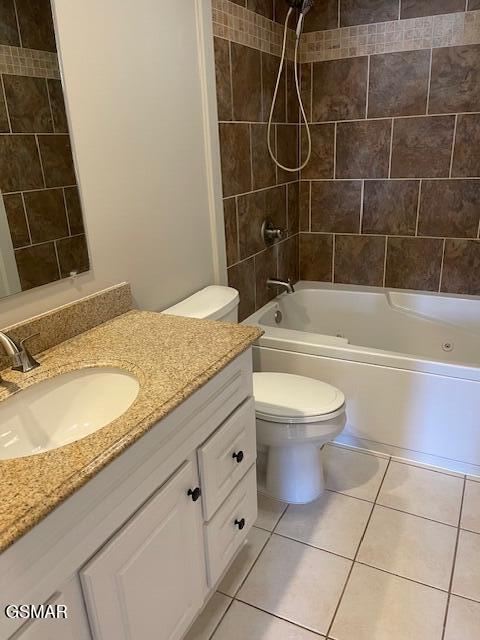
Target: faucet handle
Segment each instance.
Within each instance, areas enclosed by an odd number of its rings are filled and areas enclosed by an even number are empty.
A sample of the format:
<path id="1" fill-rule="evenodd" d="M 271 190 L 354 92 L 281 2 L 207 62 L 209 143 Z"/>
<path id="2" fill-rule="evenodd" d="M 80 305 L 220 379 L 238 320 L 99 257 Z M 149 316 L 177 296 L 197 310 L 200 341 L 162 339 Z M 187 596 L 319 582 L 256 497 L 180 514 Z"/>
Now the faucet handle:
<path id="1" fill-rule="evenodd" d="M 26 373 L 40 366 L 40 364 L 30 353 L 25 344 L 29 340 L 40 335 L 41 333 L 37 332 L 26 337 L 19 342 L 20 349 L 19 353 L 15 356 L 13 370 L 22 372 Z"/>

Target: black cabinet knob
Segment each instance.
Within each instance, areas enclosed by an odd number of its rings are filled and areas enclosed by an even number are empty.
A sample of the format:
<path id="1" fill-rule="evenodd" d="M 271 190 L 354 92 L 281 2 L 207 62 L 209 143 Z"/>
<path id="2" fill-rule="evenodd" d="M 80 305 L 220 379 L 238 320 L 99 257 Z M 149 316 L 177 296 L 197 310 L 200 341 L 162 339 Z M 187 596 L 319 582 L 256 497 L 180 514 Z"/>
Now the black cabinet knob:
<path id="1" fill-rule="evenodd" d="M 195 502 L 199 499 L 201 495 L 201 491 L 200 487 L 196 487 L 195 489 L 189 489 L 187 493 L 188 496 L 191 496 L 193 502 Z"/>
<path id="2" fill-rule="evenodd" d="M 237 463 L 241 463 L 244 458 L 244 452 L 240 450 L 239 452 L 234 452 L 232 456 L 233 459 L 236 459 Z"/>
<path id="3" fill-rule="evenodd" d="M 234 523 L 238 528 L 240 530 L 242 530 L 245 526 L 246 523 L 244 518 L 240 519 L 241 520 L 236 519 Z"/>

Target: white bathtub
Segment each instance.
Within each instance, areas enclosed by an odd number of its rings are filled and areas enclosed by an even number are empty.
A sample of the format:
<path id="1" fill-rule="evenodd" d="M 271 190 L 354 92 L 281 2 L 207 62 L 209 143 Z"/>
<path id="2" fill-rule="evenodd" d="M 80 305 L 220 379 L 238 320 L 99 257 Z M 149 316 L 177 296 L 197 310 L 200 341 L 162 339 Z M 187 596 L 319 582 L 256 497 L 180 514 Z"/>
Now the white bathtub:
<path id="1" fill-rule="evenodd" d="M 300 282 L 294 294 L 283 294 L 245 320 L 245 324 L 257 324 L 266 332 L 254 348 L 254 365 L 256 370 L 283 371 L 314 377 L 335 385 L 347 395 L 348 425 L 338 441 L 467 474 L 480 475 L 480 298 L 423 294 L 358 287 Z"/>

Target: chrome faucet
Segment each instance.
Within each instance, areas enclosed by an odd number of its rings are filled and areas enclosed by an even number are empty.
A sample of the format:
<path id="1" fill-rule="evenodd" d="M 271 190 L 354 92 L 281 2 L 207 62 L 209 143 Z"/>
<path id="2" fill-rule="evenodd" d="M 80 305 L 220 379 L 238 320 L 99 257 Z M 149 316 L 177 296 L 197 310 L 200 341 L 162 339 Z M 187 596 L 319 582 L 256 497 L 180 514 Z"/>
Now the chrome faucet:
<path id="1" fill-rule="evenodd" d="M 286 280 L 287 281 L 272 278 L 267 280 L 267 286 L 276 287 L 276 286 L 281 287 L 283 287 L 288 294 L 294 293 L 295 292 L 294 285 L 292 284 L 290 279 Z"/>
<path id="2" fill-rule="evenodd" d="M 12 360 L 12 369 L 21 372 L 26 373 L 36 368 L 40 365 L 30 353 L 26 347 L 25 344 L 28 340 L 39 335 L 38 333 L 32 335 L 18 342 L 6 334 L 0 331 L 0 344 L 5 352 Z"/>

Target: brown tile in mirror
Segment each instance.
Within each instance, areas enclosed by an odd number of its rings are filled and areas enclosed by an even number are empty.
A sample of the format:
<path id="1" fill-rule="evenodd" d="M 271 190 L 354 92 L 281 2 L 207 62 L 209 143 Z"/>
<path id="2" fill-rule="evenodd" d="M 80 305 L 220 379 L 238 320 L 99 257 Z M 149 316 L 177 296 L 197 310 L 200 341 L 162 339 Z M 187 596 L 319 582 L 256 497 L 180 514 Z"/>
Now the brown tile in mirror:
<path id="1" fill-rule="evenodd" d="M 458 114 L 452 172 L 452 176 L 459 177 L 480 177 L 480 114 Z"/>
<path id="2" fill-rule="evenodd" d="M 6 104 L 4 97 L 4 93 L 0 85 L 0 133 L 5 133 L 10 132 L 10 127 Z"/>
<path id="3" fill-rule="evenodd" d="M 53 125 L 46 79 L 41 78 L 13 75 L 4 75 L 3 79 L 12 133 L 53 133 Z"/>
<path id="4" fill-rule="evenodd" d="M 56 52 L 56 46 L 50 0 L 15 0 L 22 44 L 24 48 L 36 49 L 45 51 Z"/>
<path id="5" fill-rule="evenodd" d="M 404 180 L 398 181 L 374 180 L 365 182 L 362 233 L 370 234 L 415 235 L 416 229 L 419 189 L 419 181 Z"/>
<path id="6" fill-rule="evenodd" d="M 305 21 L 305 32 L 321 31 L 335 29 L 339 26 L 339 9 L 338 11 L 339 0 L 321 0 L 314 4 L 308 15 L 308 20 Z"/>
<path id="7" fill-rule="evenodd" d="M 256 49 L 232 42 L 231 47 L 232 84 L 233 104 L 233 113 L 235 121 L 244 121 L 253 122 L 262 120 L 261 84 L 261 53 Z"/>
<path id="8" fill-rule="evenodd" d="M 299 230 L 299 223 L 300 191 L 300 187 L 299 182 L 287 184 L 287 223 L 286 227 L 287 233 L 286 235 L 291 236 L 297 234 Z"/>
<path id="9" fill-rule="evenodd" d="M 301 280 L 314 280 L 332 282 L 332 276 L 333 242 L 333 236 L 329 234 L 305 233 L 299 234 L 299 249 L 300 253 L 299 268 L 299 276 Z"/>
<path id="10" fill-rule="evenodd" d="M 63 238 L 69 235 L 69 231 L 63 191 L 62 189 L 48 189 L 46 190 L 26 192 L 24 195 L 25 206 L 31 235 L 32 244 Z"/>
<path id="11" fill-rule="evenodd" d="M 65 186 L 70 186 L 76 184 L 76 179 L 71 148 L 70 137 L 67 135 L 55 134 L 57 135 L 41 135 L 37 136 L 45 179 L 46 187 Z"/>
<path id="12" fill-rule="evenodd" d="M 355 119 L 365 118 L 367 91 L 368 57 L 357 57 L 338 60 L 319 62 L 313 64 L 313 111 L 312 118 L 314 122 Z"/>
<path id="13" fill-rule="evenodd" d="M 232 100 L 231 81 L 230 58 L 230 43 L 222 38 L 214 37 L 214 44 L 215 66 L 216 84 L 216 88 L 218 115 L 219 121 L 228 121 L 232 120 Z"/>
<path id="14" fill-rule="evenodd" d="M 239 321 L 241 322 L 255 311 L 255 277 L 254 258 L 252 257 L 233 266 L 228 269 L 228 284 L 239 292 L 240 297 L 239 310 Z"/>
<path id="15" fill-rule="evenodd" d="M 429 113 L 450 113 L 472 111 L 480 111 L 480 44 L 433 49 L 432 54 L 431 86 L 430 90 L 429 107 Z"/>
<path id="16" fill-rule="evenodd" d="M 50 283 L 60 279 L 59 267 L 54 242 L 49 242 L 42 244 L 36 245 L 20 249 L 15 252 L 15 256 L 22 289 L 22 291 L 28 290 L 32 288 Z"/>
<path id="17" fill-rule="evenodd" d="M 294 168 L 298 167 L 299 159 L 299 126 L 291 124 L 286 125 L 276 124 L 277 146 L 277 160 L 284 166 L 290 168 Z M 278 168 L 277 173 L 277 179 L 278 183 L 284 183 L 298 180 L 298 172 L 285 171 L 282 169 Z"/>
<path id="18" fill-rule="evenodd" d="M 468 10 L 470 11 L 479 10 L 480 8 L 480 0 L 468 0 Z"/>
<path id="19" fill-rule="evenodd" d="M 234 195 L 248 192 L 252 189 L 251 176 L 250 157 L 251 153 L 250 142 L 250 128 L 248 124 L 242 123 L 222 123 L 219 125 L 220 137 L 220 146 L 223 190 L 223 196 L 228 197 Z"/>
<path id="20" fill-rule="evenodd" d="M 66 278 L 73 273 L 81 273 L 89 269 L 89 261 L 88 250 L 86 240 L 84 235 L 79 235 L 66 238 L 57 241 L 56 244 L 58 255 L 59 265 L 62 278 Z"/>
<path id="21" fill-rule="evenodd" d="M 300 231 L 310 231 L 310 209 L 311 187 L 312 182 L 308 181 L 301 181 L 299 189 L 299 225 Z"/>
<path id="22" fill-rule="evenodd" d="M 263 16 L 272 21 L 274 13 L 273 8 L 274 0 L 247 0 L 246 8 L 250 10 Z"/>
<path id="23" fill-rule="evenodd" d="M 400 18 L 404 19 L 443 14 L 458 12 L 463 12 L 465 9 L 465 0 L 401 0 L 401 11 Z"/>
<path id="24" fill-rule="evenodd" d="M 7 218 L 8 224 L 14 249 L 31 244 L 29 232 L 22 195 L 20 194 L 12 194 L 3 197 Z"/>
<path id="25" fill-rule="evenodd" d="M 68 133 L 68 124 L 66 112 L 62 85 L 60 80 L 52 79 L 48 79 L 47 82 L 48 90 L 52 113 L 55 133 Z"/>
<path id="26" fill-rule="evenodd" d="M 84 227 L 82 209 L 78 187 L 74 186 L 75 187 L 69 187 L 64 189 L 65 201 L 71 235 L 75 235 L 84 233 Z"/>
<path id="27" fill-rule="evenodd" d="M 371 56 L 369 89 L 368 114 L 370 118 L 390 116 L 402 116 L 422 114 L 426 112 L 430 63 L 430 51 L 423 50 L 375 55 Z"/>
<path id="28" fill-rule="evenodd" d="M 361 181 L 320 181 L 311 183 L 311 230 L 315 232 L 348 233 L 359 233 L 362 185 Z"/>
<path id="29" fill-rule="evenodd" d="M 379 120 L 339 123 L 337 127 L 336 168 L 336 178 L 388 178 L 389 166 L 392 120 Z"/>
<path id="30" fill-rule="evenodd" d="M 455 121 L 455 116 L 432 116 L 426 117 L 399 118 L 394 121 L 391 173 L 391 177 L 397 178 L 434 177 L 449 177 Z"/>
<path id="31" fill-rule="evenodd" d="M 458 238 L 468 237 L 476 238 L 478 233 L 480 217 L 480 180 L 425 180 L 422 184 L 419 216 L 418 235 Z"/>
<path id="32" fill-rule="evenodd" d="M 440 277 L 444 241 L 440 239 L 422 238 L 389 237 L 387 245 L 386 276 L 385 286 L 394 288 L 411 289 L 429 291 L 439 291 Z"/>
<path id="33" fill-rule="evenodd" d="M 35 135 L 0 135 L 0 190 L 5 193 L 34 189 L 40 189 L 44 187 L 43 177 Z"/>
<path id="34" fill-rule="evenodd" d="M 0 44 L 20 47 L 20 42 L 18 30 L 14 0 L 0 0 Z"/>
<path id="35" fill-rule="evenodd" d="M 262 119 L 264 122 L 268 121 L 278 74 L 279 62 L 279 58 L 269 53 L 262 52 L 261 56 L 262 64 Z M 280 80 L 275 108 L 273 118 L 273 122 L 286 122 L 286 80 L 284 72 Z"/>
<path id="36" fill-rule="evenodd" d="M 385 237 L 379 236 L 344 235 L 335 235 L 334 281 L 338 283 L 371 286 L 382 286 L 384 278 L 385 246 Z"/>
<path id="37" fill-rule="evenodd" d="M 480 272 L 480 240 L 475 240 L 447 239 L 446 242 L 442 278 L 441 291 L 448 293 L 452 293 L 472 295 L 480 295 L 480 281 L 478 275 Z"/>
<path id="38" fill-rule="evenodd" d="M 340 16 L 341 26 L 350 26 L 371 23 L 384 22 L 398 19 L 399 15 L 399 0 L 340 0 Z"/>
<path id="39" fill-rule="evenodd" d="M 269 154 L 267 143 L 267 125 L 263 124 L 251 124 L 252 165 L 253 189 L 255 190 L 270 187 L 276 185 L 276 168 Z M 275 128 L 272 131 L 272 145 L 275 145 L 275 135 L 274 137 Z"/>

